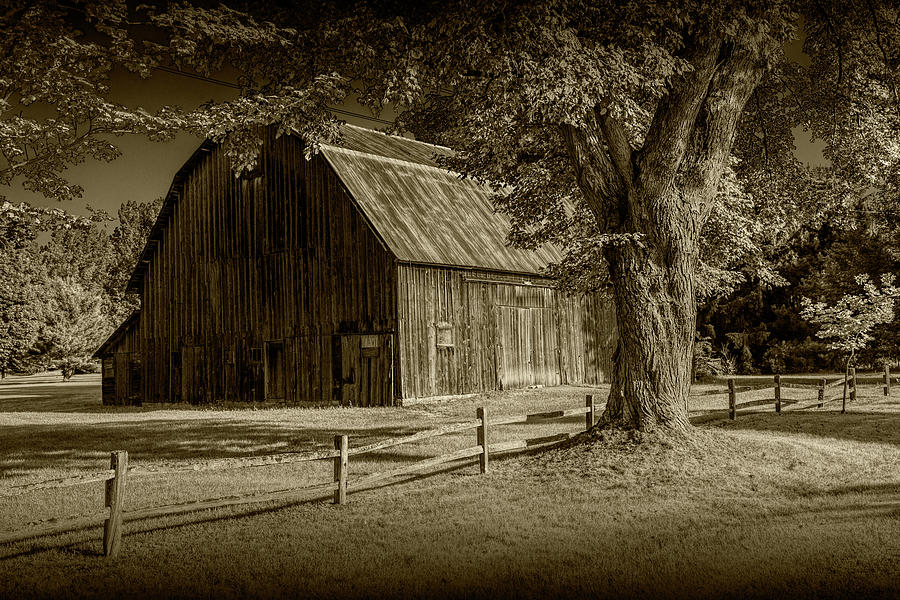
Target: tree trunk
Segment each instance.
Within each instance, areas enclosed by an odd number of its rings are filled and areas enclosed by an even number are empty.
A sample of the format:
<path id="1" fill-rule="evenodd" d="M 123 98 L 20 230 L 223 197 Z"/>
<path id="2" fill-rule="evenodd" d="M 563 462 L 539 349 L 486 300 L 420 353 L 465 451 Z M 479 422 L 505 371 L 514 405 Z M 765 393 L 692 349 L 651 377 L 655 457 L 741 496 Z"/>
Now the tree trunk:
<path id="1" fill-rule="evenodd" d="M 617 318 L 619 339 L 615 354 L 611 391 L 601 422 L 606 426 L 610 425 L 648 430 L 661 426 L 681 431 L 688 427 L 687 409 L 696 318 L 695 276 L 699 244 L 692 227 L 683 222 L 667 240 L 653 239 L 649 236 L 644 246 L 628 245 L 607 253 Z"/>

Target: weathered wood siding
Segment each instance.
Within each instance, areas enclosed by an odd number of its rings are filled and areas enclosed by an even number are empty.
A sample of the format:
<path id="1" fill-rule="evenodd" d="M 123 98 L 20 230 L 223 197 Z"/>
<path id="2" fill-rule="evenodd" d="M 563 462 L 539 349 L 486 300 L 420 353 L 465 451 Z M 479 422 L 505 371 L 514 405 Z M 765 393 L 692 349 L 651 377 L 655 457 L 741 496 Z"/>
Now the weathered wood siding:
<path id="1" fill-rule="evenodd" d="M 333 336 L 344 333 L 393 333 L 395 326 L 396 288 L 394 262 L 343 189 L 341 183 L 320 155 L 307 162 L 298 139 L 269 135 L 260 158 L 259 176 L 235 179 L 222 147 L 211 147 L 187 173 L 154 248 L 140 280 L 143 304 L 140 331 L 144 360 L 143 395 L 147 401 L 264 401 L 268 343 L 283 343 L 283 392 L 278 400 L 290 403 L 340 400 L 340 383 L 334 380 Z M 371 395 L 362 402 L 390 403 L 393 399 Z"/>
<path id="2" fill-rule="evenodd" d="M 547 281 L 540 278 L 473 270 L 400 264 L 398 270 L 399 360 L 402 398 L 409 398 L 463 394 L 489 390 L 519 388 L 531 385 L 598 384 L 607 380 L 616 338 L 614 311 L 609 302 L 595 295 L 580 298 L 568 297 L 549 286 Z"/>
<path id="3" fill-rule="evenodd" d="M 102 357 L 101 385 L 102 389 L 102 404 L 107 405 L 123 405 L 140 404 L 143 374 L 139 335 L 137 326 L 133 326 L 126 329 L 116 340 Z"/>

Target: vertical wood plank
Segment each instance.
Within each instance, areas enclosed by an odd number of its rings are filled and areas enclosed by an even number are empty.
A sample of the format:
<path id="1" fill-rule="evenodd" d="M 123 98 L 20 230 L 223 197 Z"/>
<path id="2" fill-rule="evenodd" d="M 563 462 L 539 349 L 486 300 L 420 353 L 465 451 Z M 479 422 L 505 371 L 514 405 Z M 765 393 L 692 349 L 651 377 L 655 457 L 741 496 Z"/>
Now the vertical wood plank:
<path id="1" fill-rule="evenodd" d="M 734 420 L 736 416 L 736 410 L 735 406 L 736 402 L 736 398 L 735 387 L 733 378 L 729 378 L 728 381 L 729 407 L 729 419 Z"/>
<path id="2" fill-rule="evenodd" d="M 476 409 L 476 418 L 481 421 L 481 425 L 477 427 L 477 445 L 482 446 L 482 451 L 479 462 L 480 466 L 480 472 L 483 474 L 488 472 L 489 462 L 489 451 L 488 449 L 489 439 L 487 411 L 483 406 Z"/>
<path id="3" fill-rule="evenodd" d="M 334 480 L 337 484 L 337 488 L 334 493 L 334 503 L 342 505 L 347 503 L 347 487 L 348 465 L 349 460 L 348 449 L 349 444 L 347 435 L 336 435 L 334 438 L 335 449 L 340 450 L 340 455 L 334 458 Z"/>
<path id="4" fill-rule="evenodd" d="M 110 468 L 115 471 L 114 477 L 106 482 L 105 505 L 110 508 L 110 515 L 104 525 L 103 548 L 105 556 L 117 556 L 121 543 L 121 535 L 123 520 L 123 511 L 128 462 L 128 455 L 126 451 L 116 451 L 111 453 L 110 462 Z"/>
<path id="5" fill-rule="evenodd" d="M 776 413 L 781 413 L 781 377 L 779 373 L 774 376 L 775 394 L 775 409 Z"/>

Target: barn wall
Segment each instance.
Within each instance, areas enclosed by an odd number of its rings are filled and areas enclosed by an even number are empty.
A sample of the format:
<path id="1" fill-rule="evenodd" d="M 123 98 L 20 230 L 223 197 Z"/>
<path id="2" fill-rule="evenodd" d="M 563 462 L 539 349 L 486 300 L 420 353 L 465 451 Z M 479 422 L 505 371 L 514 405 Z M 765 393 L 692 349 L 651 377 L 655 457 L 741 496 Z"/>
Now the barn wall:
<path id="1" fill-rule="evenodd" d="M 402 264 L 398 268 L 398 335 L 401 394 L 403 398 L 455 395 L 489 390 L 519 388 L 531 385 L 596 384 L 605 382 L 610 371 L 616 336 L 614 312 L 609 302 L 596 294 L 580 298 L 568 297 L 549 286 L 543 279 L 484 271 Z"/>
<path id="2" fill-rule="evenodd" d="M 139 404 L 141 400 L 142 374 L 142 359 L 138 327 L 136 323 L 124 331 L 107 349 L 102 357 L 101 377 L 102 385 L 102 404 L 107 405 L 124 405 Z"/>
<path id="3" fill-rule="evenodd" d="M 260 158 L 260 176 L 235 178 L 222 148 L 214 146 L 189 172 L 166 227 L 162 230 L 142 282 L 142 315 L 140 333 L 144 357 L 144 397 L 149 401 L 263 401 L 275 384 L 267 385 L 266 362 L 276 355 L 283 364 L 283 391 L 274 398 L 290 403 L 340 399 L 340 382 L 336 382 L 334 345 L 342 334 L 391 333 L 395 328 L 394 262 L 354 206 L 322 156 L 305 161 L 300 143 L 287 135 L 277 140 L 270 135 Z"/>

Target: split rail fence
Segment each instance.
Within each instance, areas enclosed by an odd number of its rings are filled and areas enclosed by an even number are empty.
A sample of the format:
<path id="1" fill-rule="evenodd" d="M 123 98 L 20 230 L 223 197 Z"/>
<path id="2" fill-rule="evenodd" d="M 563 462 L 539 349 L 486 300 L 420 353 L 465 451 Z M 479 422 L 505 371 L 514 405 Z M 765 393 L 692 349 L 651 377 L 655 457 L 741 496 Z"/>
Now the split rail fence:
<path id="1" fill-rule="evenodd" d="M 488 472 L 490 457 L 496 454 L 561 442 L 578 434 L 573 432 L 520 440 L 490 442 L 493 427 L 536 422 L 580 415 L 585 416 L 585 428 L 589 429 L 596 420 L 593 395 L 588 395 L 584 406 L 565 410 L 489 418 L 485 408 L 477 408 L 475 420 L 451 424 L 403 437 L 384 440 L 351 449 L 348 435 L 334 436 L 334 451 L 303 453 L 287 453 L 239 459 L 219 459 L 180 468 L 155 468 L 129 465 L 127 451 L 111 452 L 109 470 L 0 489 L 0 496 L 15 496 L 39 490 L 59 488 L 101 482 L 105 483 L 105 508 L 94 513 L 63 521 L 53 521 L 10 533 L 0 533 L 0 545 L 41 537 L 79 531 L 103 525 L 103 551 L 106 556 L 116 556 L 121 545 L 123 522 L 170 516 L 205 510 L 273 501 L 295 501 L 316 499 L 332 494 L 335 504 L 346 504 L 350 492 L 357 492 L 393 478 L 439 467 L 478 456 L 481 474 Z M 136 477 L 164 476 L 180 473 L 314 461 L 331 459 L 334 463 L 334 480 L 310 486 L 297 487 L 250 495 L 211 499 L 133 510 L 124 509 L 127 482 Z M 824 377 L 816 385 L 786 381 L 779 375 L 774 376 L 772 385 L 736 386 L 734 379 L 728 379 L 728 388 L 703 391 L 693 397 L 728 393 L 731 420 L 753 408 L 773 404 L 779 414 L 783 404 L 793 405 L 791 411 L 820 407 L 843 398 L 842 413 L 846 407 L 847 391 L 851 402 L 856 400 L 856 369 L 850 369 L 849 377 L 828 382 Z M 477 432 L 475 445 L 397 468 L 349 479 L 350 457 L 473 429 Z M 816 390 L 816 399 L 809 401 L 782 398 L 782 390 L 794 388 Z M 775 397 L 738 402 L 738 394 L 773 388 Z M 889 395 L 894 379 L 886 366 L 882 380 L 883 395 Z M 844 388 L 842 395 L 825 398 L 825 392 L 843 384 Z M 450 468 L 461 468 L 469 463 L 459 463 Z"/>
<path id="2" fill-rule="evenodd" d="M 857 397 L 857 383 L 856 370 L 852 367 L 844 377 L 829 381 L 826 377 L 813 384 L 801 383 L 784 379 L 778 374 L 774 375 L 772 384 L 767 383 L 758 385 L 736 386 L 734 378 L 729 378 L 725 389 L 707 390 L 692 396 L 728 394 L 729 404 L 729 419 L 734 420 L 738 414 L 746 414 L 750 412 L 760 412 L 748 410 L 761 406 L 773 405 L 776 413 L 782 413 L 782 405 L 788 405 L 789 410 L 801 410 L 822 407 L 838 400 L 842 402 L 841 412 L 845 413 L 847 402 L 855 402 Z M 816 399 L 784 399 L 782 392 L 787 389 L 816 390 Z M 749 400 L 738 403 L 738 394 L 773 389 L 775 397 Z M 882 376 L 882 388 L 884 396 L 890 396 L 892 383 L 899 379 L 892 377 L 888 366 L 885 366 Z M 827 397 L 826 392 L 839 386 L 842 388 L 839 394 Z"/>
<path id="3" fill-rule="evenodd" d="M 490 443 L 494 428 L 505 425 L 530 423 L 583 415 L 586 430 L 596 422 L 593 395 L 587 395 L 584 406 L 564 410 L 489 418 L 486 408 L 477 408 L 475 420 L 451 424 L 403 437 L 388 439 L 351 449 L 348 435 L 335 435 L 333 451 L 305 453 L 288 453 L 241 459 L 222 459 L 207 461 L 200 465 L 162 469 L 129 465 L 127 451 L 111 452 L 109 469 L 94 473 L 15 486 L 0 490 L 0 496 L 16 496 L 42 489 L 53 489 L 99 482 L 105 483 L 105 508 L 95 513 L 63 521 L 55 521 L 0 535 L 0 544 L 8 544 L 41 537 L 85 530 L 103 525 L 103 551 L 106 556 L 115 556 L 120 549 L 123 524 L 128 521 L 156 518 L 212 509 L 273 501 L 299 501 L 323 498 L 333 493 L 334 504 L 347 504 L 349 493 L 360 491 L 391 479 L 455 463 L 450 469 L 460 468 L 472 463 L 458 461 L 478 456 L 481 474 L 488 472 L 490 459 L 494 454 L 544 446 L 563 441 L 577 435 L 582 430 L 534 438 Z M 161 476 L 182 473 L 312 461 L 332 460 L 334 465 L 334 480 L 310 486 L 297 487 L 250 495 L 211 499 L 133 510 L 124 510 L 127 483 L 137 477 Z M 476 445 L 385 471 L 363 475 L 355 479 L 349 478 L 351 456 L 359 456 L 388 448 L 475 429 Z"/>

